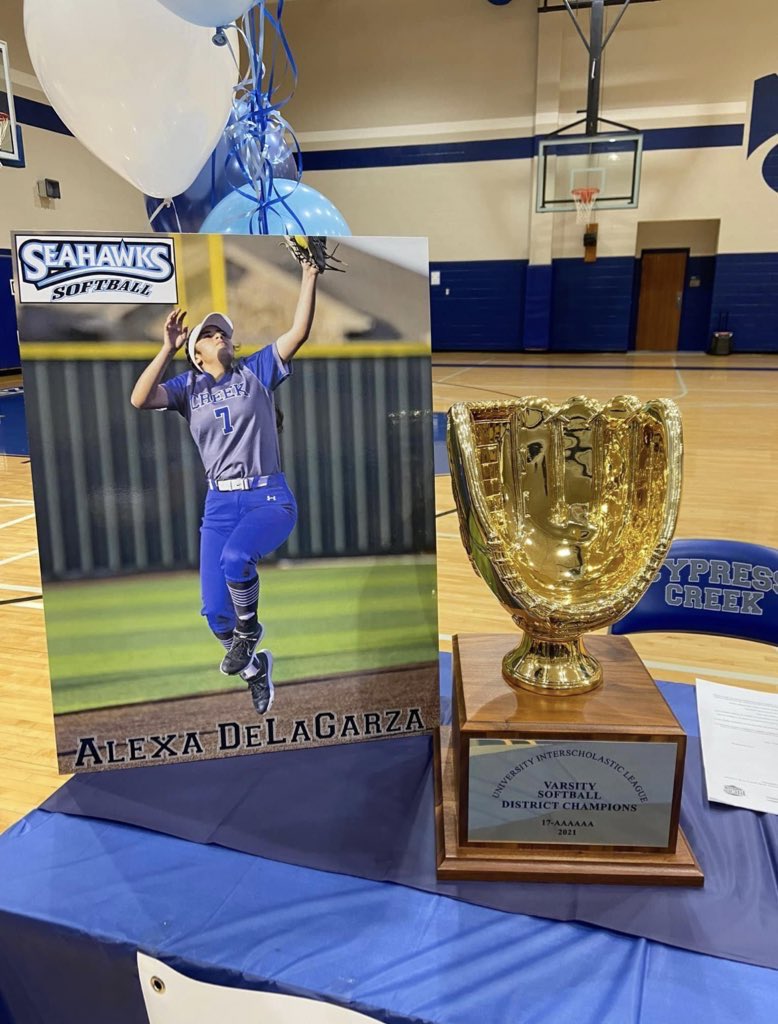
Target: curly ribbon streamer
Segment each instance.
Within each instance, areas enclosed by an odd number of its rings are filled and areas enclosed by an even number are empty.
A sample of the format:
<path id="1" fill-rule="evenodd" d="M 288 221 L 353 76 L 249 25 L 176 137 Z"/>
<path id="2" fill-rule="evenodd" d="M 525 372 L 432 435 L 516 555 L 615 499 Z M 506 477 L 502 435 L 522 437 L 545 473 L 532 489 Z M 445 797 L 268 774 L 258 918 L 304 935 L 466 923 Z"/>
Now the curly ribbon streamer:
<path id="1" fill-rule="evenodd" d="M 279 0 L 275 16 L 266 9 L 265 0 L 260 0 L 243 16 L 240 26 L 236 23 L 235 27 L 248 55 L 248 74 L 234 87 L 232 123 L 226 130 L 231 153 L 245 181 L 234 189 L 257 205 L 249 221 L 250 234 L 269 234 L 267 212 L 274 205 L 282 205 L 304 233 L 304 227 L 283 197 L 273 187 L 274 170 L 268 152 L 272 136 L 288 146 L 296 165 L 296 184 L 302 177 L 302 154 L 296 135 L 281 111 L 292 99 L 297 85 L 298 69 L 282 23 L 284 0 Z M 237 66 L 239 62 L 229 39 L 225 37 Z"/>
<path id="2" fill-rule="evenodd" d="M 153 227 L 153 221 L 162 210 L 166 208 L 172 208 L 173 212 L 175 216 L 179 233 L 183 231 L 179 216 L 173 199 L 163 199 L 154 210 L 149 217 L 149 222 Z"/>

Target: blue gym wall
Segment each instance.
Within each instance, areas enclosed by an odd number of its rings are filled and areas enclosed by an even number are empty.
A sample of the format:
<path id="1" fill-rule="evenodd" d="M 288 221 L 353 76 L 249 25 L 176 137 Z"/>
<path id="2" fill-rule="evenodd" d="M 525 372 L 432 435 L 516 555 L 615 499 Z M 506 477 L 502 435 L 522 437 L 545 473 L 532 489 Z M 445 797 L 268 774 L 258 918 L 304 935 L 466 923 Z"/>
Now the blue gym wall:
<path id="1" fill-rule="evenodd" d="M 717 257 L 713 298 L 711 328 L 717 330 L 720 318 L 729 313 L 728 328 L 734 332 L 737 351 L 765 352 L 778 351 L 778 252 L 753 254 L 722 254 Z"/>
<path id="2" fill-rule="evenodd" d="M 564 351 L 624 351 L 629 347 L 635 262 L 634 258 L 614 257 L 599 258 L 595 263 L 585 263 L 582 258 L 554 260 L 550 317 L 550 349 Z"/>
<path id="3" fill-rule="evenodd" d="M 430 270 L 440 272 L 440 284 L 430 287 L 433 348 L 446 351 L 465 350 L 517 351 L 522 347 L 527 260 L 496 260 L 431 263 Z"/>
<path id="4" fill-rule="evenodd" d="M 0 371 L 20 366 L 14 301 L 11 291 L 12 270 L 11 249 L 0 249 Z"/>
<path id="5" fill-rule="evenodd" d="M 686 286 L 684 292 L 678 346 L 679 351 L 694 351 L 706 346 L 711 332 L 710 321 L 717 262 L 717 258 L 713 256 L 690 256 L 687 266 L 686 277 Z M 694 288 L 689 286 L 689 282 L 692 277 L 699 278 L 699 286 Z"/>
<path id="6" fill-rule="evenodd" d="M 631 257 L 604 257 L 589 265 L 581 259 L 555 259 L 551 268 L 530 267 L 527 260 L 439 262 L 431 263 L 431 270 L 440 272 L 440 285 L 431 287 L 433 348 L 440 351 L 472 350 L 517 351 L 548 348 L 552 351 L 628 351 L 634 342 L 641 262 Z M 720 271 L 721 287 L 715 294 L 724 309 L 732 309 L 731 322 L 737 327 L 740 352 L 751 338 L 752 352 L 778 349 L 778 255 L 726 257 L 727 270 Z M 711 331 L 717 327 L 717 313 L 712 313 L 718 259 L 713 256 L 689 257 L 679 336 L 678 351 L 698 351 L 706 349 Z M 548 270 L 550 298 L 531 311 L 526 284 L 528 276 Z M 765 290 L 764 283 L 770 272 L 776 277 L 772 289 Z M 749 277 L 746 283 L 737 280 L 736 266 Z M 688 287 L 692 277 L 700 279 L 698 287 Z M 734 278 L 732 289 L 724 287 L 731 274 Z M 547 295 L 541 285 L 532 292 Z"/>

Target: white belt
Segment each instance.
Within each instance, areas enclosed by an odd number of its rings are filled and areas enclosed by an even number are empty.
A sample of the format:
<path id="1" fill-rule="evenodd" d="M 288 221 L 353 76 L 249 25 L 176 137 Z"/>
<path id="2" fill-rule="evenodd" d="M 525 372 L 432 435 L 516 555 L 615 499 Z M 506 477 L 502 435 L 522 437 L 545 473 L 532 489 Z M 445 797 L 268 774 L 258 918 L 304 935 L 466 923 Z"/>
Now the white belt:
<path id="1" fill-rule="evenodd" d="M 208 479 L 208 485 L 211 490 L 227 491 L 248 490 L 267 486 L 272 476 L 254 476 L 254 477 L 219 480 Z"/>

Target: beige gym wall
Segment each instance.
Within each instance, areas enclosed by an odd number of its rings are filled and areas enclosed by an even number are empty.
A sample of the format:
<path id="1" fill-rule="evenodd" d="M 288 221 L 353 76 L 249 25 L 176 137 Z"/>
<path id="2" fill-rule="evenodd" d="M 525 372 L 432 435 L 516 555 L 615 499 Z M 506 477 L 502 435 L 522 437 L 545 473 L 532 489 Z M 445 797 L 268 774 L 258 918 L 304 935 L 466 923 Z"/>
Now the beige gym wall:
<path id="1" fill-rule="evenodd" d="M 427 235 L 430 240 L 431 260 L 527 259 L 528 254 L 531 178 L 531 160 L 503 160 L 457 164 L 439 164 L 305 173 L 305 181 L 325 195 L 347 215 L 353 234 L 382 235 Z"/>
<path id="2" fill-rule="evenodd" d="M 289 34 L 300 65 L 300 89 L 288 112 L 308 151 L 527 136 L 553 129 L 575 118 L 585 103 L 586 53 L 566 12 L 537 16 L 536 5 L 519 0 L 500 8 L 481 0 L 430 0 L 423 4 L 402 0 L 330 0 L 323 23 L 315 0 L 298 0 L 289 7 Z M 602 113 L 642 129 L 729 124 L 747 124 L 753 80 L 778 69 L 769 40 L 778 37 L 778 5 L 772 0 L 754 0 L 736 17 L 728 0 L 661 0 L 630 6 L 605 54 Z M 527 160 L 307 172 L 305 179 L 339 205 L 356 232 L 429 233 L 432 260 L 524 258 L 531 248 L 528 233 L 534 203 Z M 773 142 L 746 160 L 746 139 L 742 147 L 660 150 L 645 153 L 639 210 L 600 212 L 600 256 L 634 254 L 638 221 L 721 219 L 720 252 L 776 251 L 778 235 L 778 196 L 761 180 L 761 161 Z M 572 214 L 554 216 L 550 257 L 581 255 L 581 233 Z M 558 53 L 548 66 L 537 68 L 538 31 L 546 61 L 555 49 L 544 45 L 544 37 L 560 34 Z"/>
<path id="3" fill-rule="evenodd" d="M 718 248 L 718 237 L 721 223 L 717 220 L 680 220 L 676 221 L 642 221 L 638 224 L 635 256 L 639 257 L 644 249 L 683 248 L 689 246 L 691 257 L 716 255 Z"/>
<path id="4" fill-rule="evenodd" d="M 300 72 L 298 90 L 287 111 L 290 122 L 305 136 L 312 131 L 316 149 L 345 143 L 365 144 L 350 131 L 369 129 L 371 145 L 391 140 L 401 143 L 439 138 L 442 128 L 448 137 L 499 136 L 501 128 L 488 123 L 497 118 L 512 122 L 501 130 L 514 134 L 531 134 L 530 120 L 534 111 L 538 19 L 535 2 L 522 0 L 499 8 L 481 0 L 300 0 L 284 8 L 284 23 Z M 406 128 L 421 125 L 430 127 L 420 138 Z M 516 119 L 525 119 L 528 131 L 516 131 Z M 333 138 L 319 139 L 319 132 L 333 133 Z"/>

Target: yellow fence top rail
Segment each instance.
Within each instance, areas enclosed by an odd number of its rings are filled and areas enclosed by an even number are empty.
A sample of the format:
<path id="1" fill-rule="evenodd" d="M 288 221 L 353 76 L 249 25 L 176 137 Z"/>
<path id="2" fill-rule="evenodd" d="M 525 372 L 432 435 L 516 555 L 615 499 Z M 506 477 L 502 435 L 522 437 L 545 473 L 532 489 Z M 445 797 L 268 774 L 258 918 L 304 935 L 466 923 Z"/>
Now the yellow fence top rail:
<path id="1" fill-rule="evenodd" d="M 142 342 L 135 343 L 93 342 L 49 342 L 21 342 L 22 360 L 50 361 L 91 360 L 150 360 L 159 352 L 160 346 L 154 343 Z M 394 358 L 430 355 L 431 350 L 428 342 L 349 342 L 337 345 L 315 344 L 305 346 L 294 359 L 383 358 Z M 241 348 L 240 355 L 250 355 L 256 348 Z M 182 351 L 176 358 L 185 364 L 185 358 Z"/>

